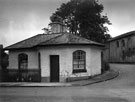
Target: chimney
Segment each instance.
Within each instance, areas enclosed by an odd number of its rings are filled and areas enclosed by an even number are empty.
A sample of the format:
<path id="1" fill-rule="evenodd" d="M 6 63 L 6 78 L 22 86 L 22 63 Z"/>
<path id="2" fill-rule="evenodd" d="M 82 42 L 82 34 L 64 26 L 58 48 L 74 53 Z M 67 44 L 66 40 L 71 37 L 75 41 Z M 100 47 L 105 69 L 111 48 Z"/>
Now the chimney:
<path id="1" fill-rule="evenodd" d="M 65 25 L 59 22 L 53 22 L 49 24 L 51 28 L 51 32 L 52 34 L 59 33 L 65 33 L 67 30 Z"/>

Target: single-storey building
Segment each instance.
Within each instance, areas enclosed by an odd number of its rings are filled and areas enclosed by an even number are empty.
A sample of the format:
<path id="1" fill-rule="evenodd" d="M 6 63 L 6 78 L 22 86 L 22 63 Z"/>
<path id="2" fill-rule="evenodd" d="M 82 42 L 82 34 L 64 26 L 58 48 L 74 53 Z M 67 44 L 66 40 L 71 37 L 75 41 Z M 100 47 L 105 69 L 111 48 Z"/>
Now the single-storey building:
<path id="1" fill-rule="evenodd" d="M 30 38 L 24 40 L 7 47 L 4 49 L 9 51 L 9 65 L 7 69 L 8 69 L 9 81 L 29 81 L 48 82 L 64 82 L 69 81 L 70 78 L 89 77 L 94 75 L 101 74 L 101 52 L 104 46 L 104 45 L 84 38 L 76 35 L 71 34 L 67 32 L 66 33 L 65 27 L 64 25 L 60 23 L 55 22 L 50 24 L 51 28 L 51 33 L 49 34 L 39 34 Z"/>

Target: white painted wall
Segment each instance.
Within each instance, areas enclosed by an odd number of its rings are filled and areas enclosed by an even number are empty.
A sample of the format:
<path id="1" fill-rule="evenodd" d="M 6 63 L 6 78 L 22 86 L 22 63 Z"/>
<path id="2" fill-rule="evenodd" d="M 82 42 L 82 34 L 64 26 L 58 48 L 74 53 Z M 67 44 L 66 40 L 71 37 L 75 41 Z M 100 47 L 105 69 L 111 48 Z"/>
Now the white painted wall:
<path id="1" fill-rule="evenodd" d="M 38 70 L 38 52 L 40 52 L 41 58 L 41 77 L 50 77 L 50 55 L 59 55 L 60 71 L 60 81 L 62 76 L 64 78 L 68 77 L 72 77 L 89 76 L 99 74 L 101 73 L 101 50 L 96 48 L 96 47 L 76 45 L 77 46 L 55 46 L 51 47 L 51 46 L 39 48 L 37 52 L 37 50 L 33 51 L 28 50 L 18 51 L 10 51 L 9 54 L 9 65 L 8 69 L 18 69 L 18 55 L 21 53 L 26 53 L 28 56 L 28 68 L 31 69 L 37 68 Z M 77 50 L 82 50 L 86 52 L 86 68 L 87 72 L 85 73 L 78 73 L 74 74 L 72 73 L 73 69 L 73 56 L 72 56 L 74 51 L 76 51 Z"/>
<path id="2" fill-rule="evenodd" d="M 37 69 L 38 67 L 38 56 L 37 51 L 24 50 L 20 51 L 21 50 L 17 51 L 9 51 L 9 64 L 8 69 L 18 69 L 18 55 L 22 53 L 24 53 L 28 55 L 28 68 L 31 69 Z"/>
<path id="3" fill-rule="evenodd" d="M 101 74 L 101 50 L 93 47 L 94 48 L 91 48 L 90 60 L 90 64 L 91 68 L 90 66 L 91 70 L 90 68 L 92 77 L 94 75 Z"/>
<path id="4" fill-rule="evenodd" d="M 85 76 L 89 76 L 97 74 L 100 74 L 101 72 L 101 50 L 96 48 L 90 48 L 90 46 L 81 46 L 77 45 L 79 46 L 63 46 L 51 47 L 47 47 L 39 49 L 39 51 L 41 54 L 41 75 L 42 77 L 46 77 L 50 76 L 50 55 L 59 55 L 60 69 L 60 76 L 63 77 L 74 77 Z M 73 56 L 72 55 L 74 51 L 76 51 L 77 50 L 82 50 L 86 52 L 86 68 L 87 72 L 85 73 L 78 73 L 74 74 L 72 73 L 73 69 L 73 65 L 72 61 Z"/>

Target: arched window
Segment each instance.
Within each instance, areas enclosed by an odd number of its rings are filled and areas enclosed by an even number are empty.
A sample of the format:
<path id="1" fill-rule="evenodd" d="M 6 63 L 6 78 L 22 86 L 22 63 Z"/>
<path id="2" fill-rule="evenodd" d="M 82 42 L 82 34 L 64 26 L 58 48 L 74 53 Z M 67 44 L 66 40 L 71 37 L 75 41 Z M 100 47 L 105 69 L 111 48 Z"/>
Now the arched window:
<path id="1" fill-rule="evenodd" d="M 78 50 L 74 52 L 73 53 L 73 72 L 83 72 L 81 71 L 85 72 L 84 71 L 86 72 L 86 53 L 84 51 Z"/>
<path id="2" fill-rule="evenodd" d="M 28 68 L 28 55 L 23 53 L 22 53 L 18 55 L 19 67 L 19 69 L 23 69 L 24 70 Z"/>

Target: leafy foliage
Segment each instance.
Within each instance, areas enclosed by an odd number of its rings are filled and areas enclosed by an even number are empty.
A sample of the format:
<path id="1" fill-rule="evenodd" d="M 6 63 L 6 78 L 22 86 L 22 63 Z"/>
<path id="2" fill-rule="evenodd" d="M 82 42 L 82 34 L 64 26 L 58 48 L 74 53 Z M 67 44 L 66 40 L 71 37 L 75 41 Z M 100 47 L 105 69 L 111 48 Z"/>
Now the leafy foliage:
<path id="1" fill-rule="evenodd" d="M 99 4 L 99 2 L 94 0 L 70 0 L 69 2 L 65 3 L 64 3 L 57 9 L 55 13 L 54 12 L 50 18 L 50 20 L 53 22 L 61 22 L 65 24 L 66 24 L 69 29 L 70 33 L 78 35 L 86 38 L 91 40 L 103 43 L 108 39 L 111 37 L 108 33 L 107 35 L 108 28 L 103 24 L 111 24 L 107 16 L 100 14 L 102 13 L 104 8 L 102 4 Z"/>

